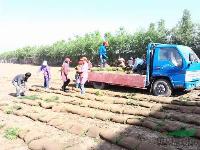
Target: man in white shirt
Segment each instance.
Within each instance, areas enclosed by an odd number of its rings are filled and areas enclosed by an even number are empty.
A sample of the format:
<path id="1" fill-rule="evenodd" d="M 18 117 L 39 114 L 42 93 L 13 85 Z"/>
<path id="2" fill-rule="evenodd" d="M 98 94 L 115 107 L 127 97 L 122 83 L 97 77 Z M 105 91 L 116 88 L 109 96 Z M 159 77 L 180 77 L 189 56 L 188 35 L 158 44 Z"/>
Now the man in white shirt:
<path id="1" fill-rule="evenodd" d="M 144 63 L 143 59 L 137 58 L 135 58 L 134 63 L 132 67 L 134 72 L 137 72 L 137 67 L 138 65 L 142 65 Z"/>

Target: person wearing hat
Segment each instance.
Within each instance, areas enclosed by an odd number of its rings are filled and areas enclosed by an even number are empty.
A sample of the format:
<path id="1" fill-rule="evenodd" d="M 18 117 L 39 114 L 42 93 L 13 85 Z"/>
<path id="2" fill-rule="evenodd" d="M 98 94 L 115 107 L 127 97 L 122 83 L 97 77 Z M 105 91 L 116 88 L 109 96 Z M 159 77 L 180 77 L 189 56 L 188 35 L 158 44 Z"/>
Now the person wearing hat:
<path id="1" fill-rule="evenodd" d="M 124 58 L 119 58 L 118 61 L 118 67 L 126 68 L 124 67 L 126 67 Z"/>
<path id="2" fill-rule="evenodd" d="M 44 60 L 41 66 L 39 71 L 43 73 L 44 77 L 44 87 L 45 89 L 49 89 L 49 83 L 51 78 L 50 67 L 48 65 L 46 60 Z"/>
<path id="3" fill-rule="evenodd" d="M 67 88 L 66 88 L 70 82 L 70 79 L 68 79 L 68 74 L 70 70 L 69 65 L 71 61 L 70 58 L 67 57 L 67 59 L 66 57 L 62 65 L 61 70 L 61 77 L 63 81 L 63 86 L 61 88 L 62 91 L 66 92 Z"/>
<path id="4" fill-rule="evenodd" d="M 25 82 L 27 82 L 28 78 L 32 75 L 30 74 L 32 73 L 28 72 L 24 74 L 20 74 L 16 75 L 12 81 L 12 84 L 15 86 L 16 90 L 16 96 L 19 97 L 26 95 L 25 94 L 25 89 L 26 87 Z"/>
<path id="5" fill-rule="evenodd" d="M 82 57 L 81 61 L 82 60 L 83 61 L 82 66 L 80 72 L 80 83 L 79 87 L 81 91 L 81 94 L 85 94 L 85 87 L 84 86 L 88 79 L 88 72 L 89 66 L 88 65 L 88 61 L 86 57 Z"/>
<path id="6" fill-rule="evenodd" d="M 103 66 L 104 68 L 106 64 L 106 60 L 108 57 L 107 56 L 107 52 L 106 47 L 108 46 L 108 42 L 104 41 L 103 44 L 99 47 L 98 54 L 99 52 L 100 65 L 101 69 Z"/>
<path id="7" fill-rule="evenodd" d="M 80 74 L 83 63 L 83 59 L 82 58 L 78 61 L 78 64 L 75 68 L 76 72 L 75 77 L 76 84 L 76 88 L 80 88 Z"/>

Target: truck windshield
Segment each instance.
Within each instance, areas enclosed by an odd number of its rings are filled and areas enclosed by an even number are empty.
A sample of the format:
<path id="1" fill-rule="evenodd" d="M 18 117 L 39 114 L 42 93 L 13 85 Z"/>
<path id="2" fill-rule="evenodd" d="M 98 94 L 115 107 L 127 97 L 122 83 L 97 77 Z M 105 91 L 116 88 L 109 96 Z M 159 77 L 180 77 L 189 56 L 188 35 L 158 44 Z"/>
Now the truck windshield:
<path id="1" fill-rule="evenodd" d="M 178 49 L 172 48 L 161 48 L 160 51 L 159 56 L 159 60 L 162 61 L 168 60 L 169 61 L 175 66 L 180 67 L 182 66 L 182 59 L 180 55 L 177 50 Z"/>
<path id="2" fill-rule="evenodd" d="M 187 47 L 183 47 L 183 52 L 184 58 L 185 58 L 187 62 L 200 62 L 200 60 L 196 54 L 191 48 Z"/>

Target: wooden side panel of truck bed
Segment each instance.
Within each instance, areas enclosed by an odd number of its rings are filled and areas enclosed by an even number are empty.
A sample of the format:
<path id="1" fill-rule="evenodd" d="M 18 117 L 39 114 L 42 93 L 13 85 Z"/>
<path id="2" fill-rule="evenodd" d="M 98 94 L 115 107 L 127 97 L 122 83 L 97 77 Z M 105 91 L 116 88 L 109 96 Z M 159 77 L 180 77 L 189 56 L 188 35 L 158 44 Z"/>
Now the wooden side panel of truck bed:
<path id="1" fill-rule="evenodd" d="M 88 81 L 91 82 L 98 82 L 105 83 L 113 85 L 117 85 L 131 87 L 141 88 L 145 88 L 145 81 L 146 77 L 145 75 L 133 74 L 121 74 L 113 73 L 97 72 L 89 72 Z"/>

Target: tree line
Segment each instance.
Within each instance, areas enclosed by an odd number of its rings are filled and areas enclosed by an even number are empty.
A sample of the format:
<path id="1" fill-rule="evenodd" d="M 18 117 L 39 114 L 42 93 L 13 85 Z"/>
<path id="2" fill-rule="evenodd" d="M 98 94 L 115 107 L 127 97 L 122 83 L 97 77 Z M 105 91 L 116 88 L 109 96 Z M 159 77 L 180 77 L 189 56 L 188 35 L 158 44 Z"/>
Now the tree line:
<path id="1" fill-rule="evenodd" d="M 160 43 L 166 43 L 186 45 L 190 47 L 200 56 L 200 24 L 194 23 L 192 22 L 191 15 L 189 11 L 185 9 L 182 16 L 176 25 L 176 26 L 168 30 L 165 25 L 165 21 L 162 19 L 155 23 L 151 23 L 147 29 L 141 29 L 136 32 L 132 33 L 127 32 L 125 28 L 121 27 L 114 33 L 107 32 L 105 35 L 106 38 L 109 43 L 109 46 L 107 52 L 109 57 L 107 62 L 113 63 L 117 58 L 122 57 L 127 59 L 131 56 L 135 57 L 139 57 L 145 53 L 147 44 L 151 42 Z M 98 48 L 103 42 L 102 38 L 99 32 L 95 30 L 95 32 L 85 34 L 84 36 L 76 36 L 67 40 L 63 40 L 55 42 L 51 45 L 39 46 L 30 47 L 30 46 L 17 49 L 15 51 L 11 51 L 5 52 L 0 54 L 0 59 L 17 63 L 30 63 L 38 65 L 44 60 L 48 61 L 50 65 L 60 65 L 65 57 L 68 56 L 72 59 L 74 65 L 81 56 L 85 56 L 89 59 L 95 64 L 99 63 L 98 62 Z"/>

